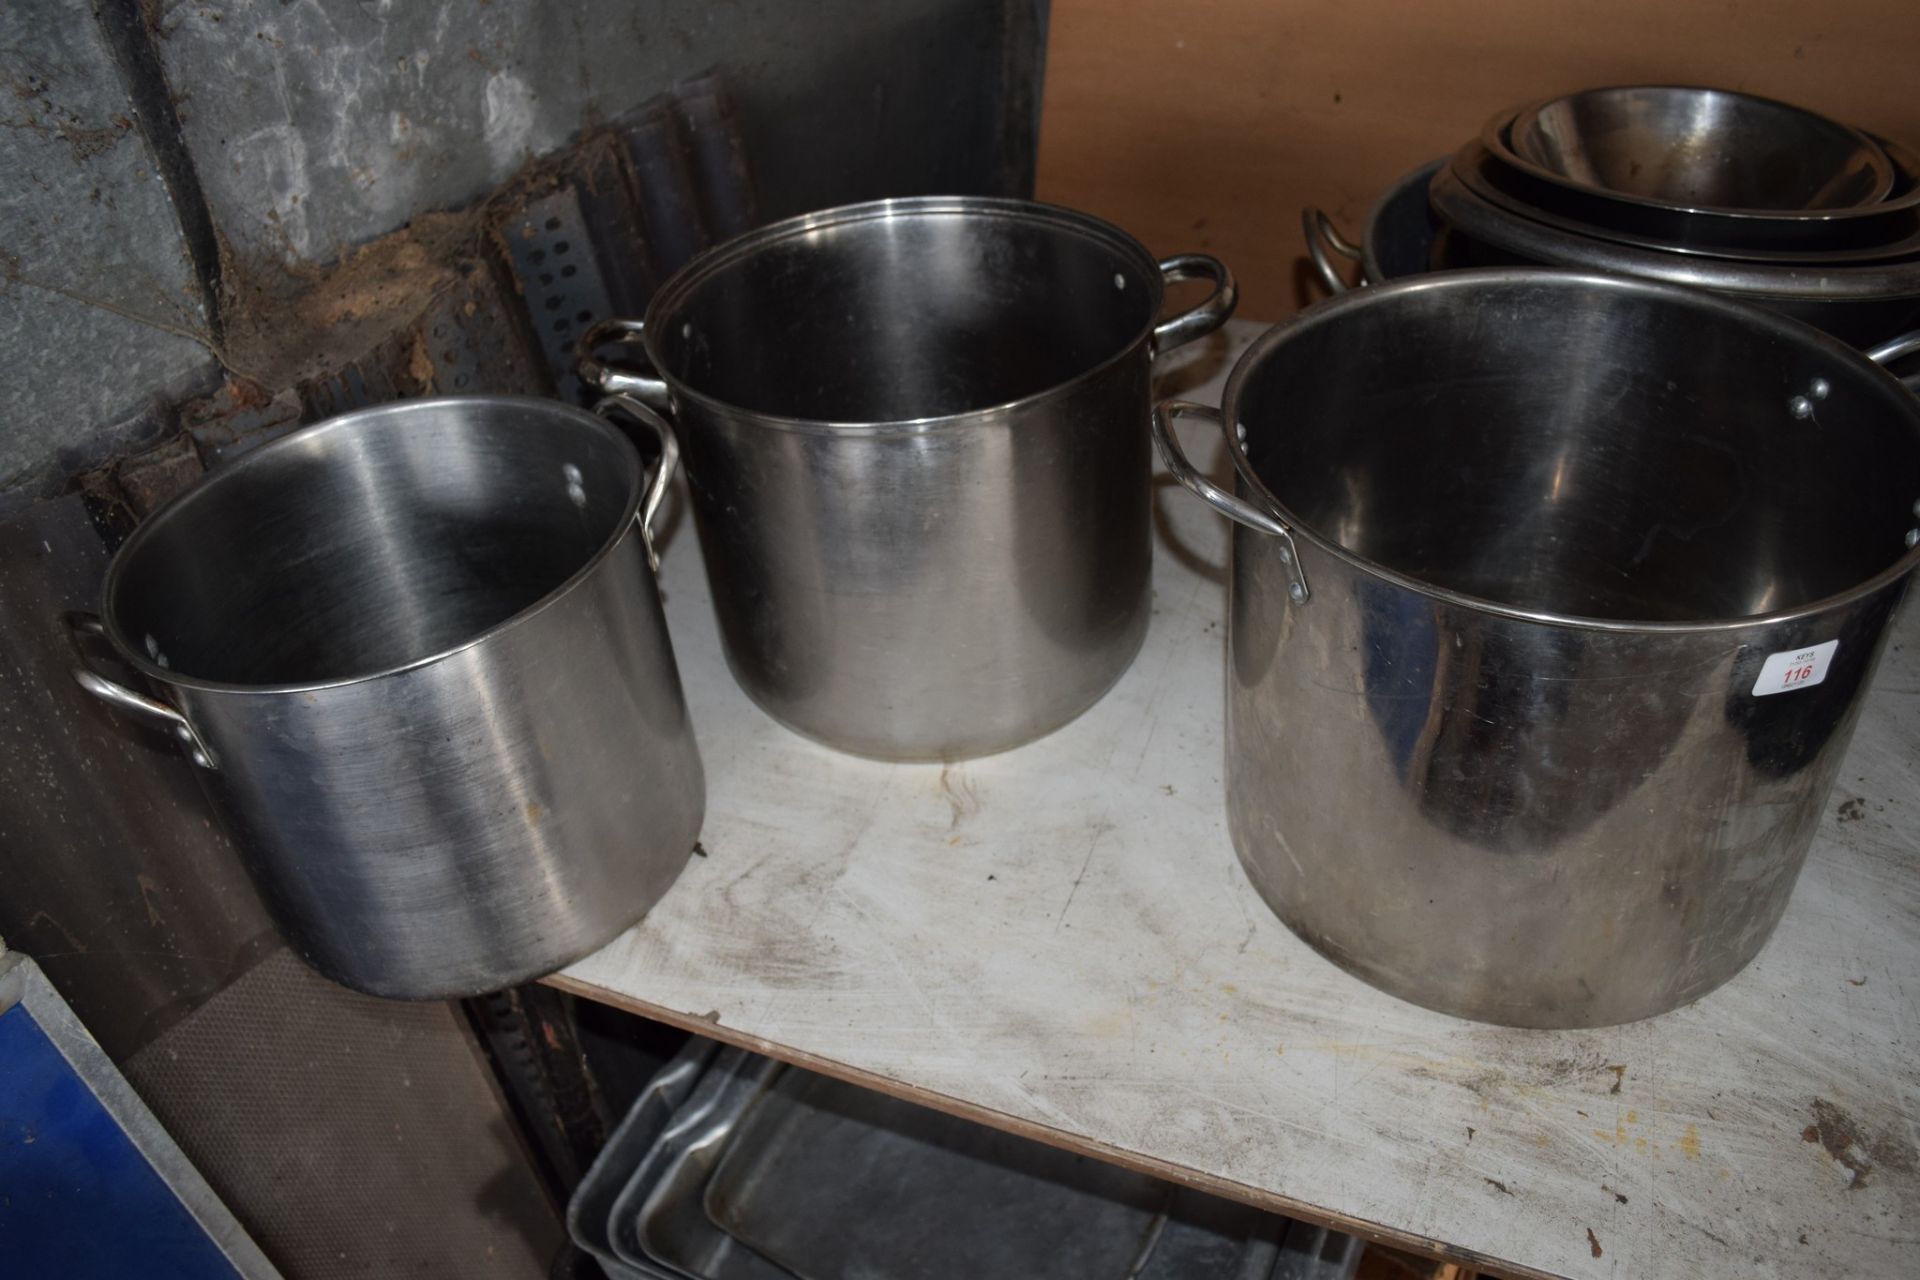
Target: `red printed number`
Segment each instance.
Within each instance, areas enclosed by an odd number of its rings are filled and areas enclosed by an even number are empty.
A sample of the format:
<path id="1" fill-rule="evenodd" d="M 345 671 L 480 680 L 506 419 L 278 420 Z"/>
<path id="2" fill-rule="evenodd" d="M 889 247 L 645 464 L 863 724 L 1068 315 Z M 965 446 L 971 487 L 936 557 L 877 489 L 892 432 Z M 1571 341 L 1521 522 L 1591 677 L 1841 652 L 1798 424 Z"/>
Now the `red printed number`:
<path id="1" fill-rule="evenodd" d="M 1792 685 L 1809 678 L 1813 673 L 1814 667 L 1811 663 L 1798 667 L 1789 669 L 1784 674 L 1782 680 L 1783 687 Z"/>

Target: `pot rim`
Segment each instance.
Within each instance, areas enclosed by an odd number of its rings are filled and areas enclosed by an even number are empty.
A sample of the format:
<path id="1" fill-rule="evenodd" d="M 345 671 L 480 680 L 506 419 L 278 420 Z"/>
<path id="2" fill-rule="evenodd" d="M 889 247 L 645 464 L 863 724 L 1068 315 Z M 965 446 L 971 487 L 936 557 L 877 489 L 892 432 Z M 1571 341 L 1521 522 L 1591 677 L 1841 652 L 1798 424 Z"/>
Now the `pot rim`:
<path id="1" fill-rule="evenodd" d="M 1399 295 L 1428 290 L 1470 289 L 1491 284 L 1543 284 L 1550 287 L 1603 289 L 1623 293 L 1649 295 L 1721 315 L 1726 319 L 1820 348 L 1826 354 L 1881 383 L 1905 409 L 1910 429 L 1920 436 L 1920 400 L 1891 373 L 1855 349 L 1806 323 L 1705 291 L 1637 278 L 1563 269 L 1504 267 L 1435 272 L 1361 288 L 1316 303 L 1261 335 L 1236 361 L 1223 392 L 1220 410 L 1239 483 L 1250 486 L 1291 533 L 1358 572 L 1444 604 L 1521 621 L 1589 631 L 1676 634 L 1729 632 L 1799 621 L 1847 606 L 1903 579 L 1920 565 L 1920 546 L 1913 547 L 1875 575 L 1843 591 L 1787 609 L 1735 618 L 1675 621 L 1597 618 L 1513 605 L 1437 586 L 1370 560 L 1329 539 L 1283 504 L 1257 476 L 1238 432 L 1240 397 L 1250 377 L 1275 349 L 1306 332 L 1333 321 L 1345 310 L 1384 304 Z M 1259 530 L 1247 529 L 1249 536 L 1266 537 Z"/>
<path id="2" fill-rule="evenodd" d="M 637 533 L 636 518 L 645 494 L 645 470 L 637 449 L 618 429 L 601 416 L 556 400 L 520 395 L 461 395 L 418 398 L 384 403 L 326 418 L 259 446 L 205 476 L 145 518 L 112 557 L 103 583 L 100 616 L 108 639 L 118 656 L 145 676 L 165 686 L 225 694 L 270 695 L 313 692 L 367 683 L 426 667 L 486 642 L 547 610 L 600 567 L 622 540 Z M 265 684 L 246 684 L 198 677 L 158 665 L 127 639 L 115 607 L 128 563 L 165 519 L 244 477 L 261 459 L 304 448 L 322 436 L 346 432 L 370 420 L 402 418 L 430 410 L 456 409 L 467 406 L 512 407 L 544 413 L 598 433 L 616 444 L 628 473 L 628 495 L 621 515 L 599 547 L 564 581 L 525 607 L 464 640 L 424 656 L 372 672 L 337 678 Z"/>
<path id="3" fill-rule="evenodd" d="M 911 434 L 977 425 L 980 418 L 1063 398 L 1130 357 L 1160 323 L 1166 285 L 1159 262 L 1141 242 L 1119 227 L 1093 215 L 1044 202 L 1008 197 L 937 195 L 881 199 L 825 209 L 784 219 L 706 249 L 687 262 L 660 287 L 644 312 L 642 346 L 654 372 L 667 383 L 676 402 L 691 402 L 720 415 L 769 429 L 841 435 Z M 657 337 L 667 327 L 670 313 L 680 310 L 698 288 L 720 272 L 778 242 L 856 223 L 953 214 L 985 216 L 1042 224 L 1098 241 L 1137 262 L 1148 285 L 1149 317 L 1140 330 L 1108 356 L 1067 380 L 1018 398 L 954 413 L 878 422 L 803 418 L 748 409 L 695 389 L 665 367 Z"/>

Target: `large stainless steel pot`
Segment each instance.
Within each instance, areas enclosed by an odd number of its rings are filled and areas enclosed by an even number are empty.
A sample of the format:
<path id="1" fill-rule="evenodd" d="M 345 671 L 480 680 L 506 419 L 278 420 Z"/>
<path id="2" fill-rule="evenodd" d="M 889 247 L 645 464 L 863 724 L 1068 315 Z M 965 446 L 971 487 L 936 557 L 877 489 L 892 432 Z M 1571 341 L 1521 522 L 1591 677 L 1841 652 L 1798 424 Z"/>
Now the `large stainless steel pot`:
<path id="1" fill-rule="evenodd" d="M 315 968 L 343 984 L 380 995 L 419 998 L 478 994 L 523 981 L 579 958 L 635 921 L 664 893 L 689 856 L 704 810 L 704 783 L 650 566 L 649 520 L 675 464 L 671 433 L 643 406 L 625 408 L 664 442 L 663 462 L 649 483 L 635 447 L 601 417 L 548 402 L 504 397 L 414 401 L 352 413 L 302 430 L 226 465 L 139 526 L 110 564 L 100 618 L 79 620 L 156 688 L 158 698 L 133 691 L 83 664 L 74 673 L 84 688 L 172 733 L 187 746 L 289 943 Z"/>
<path id="2" fill-rule="evenodd" d="M 1696 291 L 1612 277 L 1515 270 L 1450 272 L 1354 291 L 1311 308 L 1257 340 L 1232 372 L 1218 417 L 1239 479 L 1228 493 L 1187 463 L 1170 420 L 1214 410 L 1174 401 L 1156 411 L 1155 436 L 1170 469 L 1234 520 L 1228 658 L 1228 808 L 1232 837 L 1251 880 L 1289 927 L 1336 962 L 1398 996 L 1461 1016 L 1539 1028 L 1602 1025 L 1653 1015 L 1711 991 L 1754 957 L 1780 918 L 1822 812 L 1893 613 L 1920 558 L 1920 403 L 1866 358 L 1804 325 Z"/>
<path id="3" fill-rule="evenodd" d="M 884 759 L 955 759 L 1001 751 L 1051 731 L 1093 704 L 1123 672 L 1142 643 L 1149 612 L 1149 366 L 1154 355 L 1215 329 L 1232 313 L 1236 290 L 1224 266 L 1203 254 L 1156 260 L 1126 233 L 1086 215 L 1024 201 L 940 197 L 865 203 L 781 222 L 708 252 L 661 287 L 642 323 L 603 325 L 583 337 L 582 377 L 595 386 L 631 392 L 673 415 L 686 449 L 690 487 L 727 657 L 740 686 L 776 719 L 835 748 Z M 1210 278 L 1214 291 L 1194 310 L 1160 321 L 1164 281 Z M 643 344 L 649 370 L 619 372 L 592 358 L 593 347 L 623 333 Z"/>

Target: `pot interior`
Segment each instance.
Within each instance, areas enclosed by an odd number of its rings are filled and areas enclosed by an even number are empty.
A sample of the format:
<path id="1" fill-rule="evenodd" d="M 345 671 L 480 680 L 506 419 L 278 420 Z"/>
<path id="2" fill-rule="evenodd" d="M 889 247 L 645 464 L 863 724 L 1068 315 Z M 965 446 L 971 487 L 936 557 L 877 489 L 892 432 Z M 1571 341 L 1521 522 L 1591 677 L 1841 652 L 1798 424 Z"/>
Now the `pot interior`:
<path id="1" fill-rule="evenodd" d="M 663 370 L 696 392 L 739 409 L 789 418 L 840 423 L 882 423 L 962 413 L 1010 403 L 1070 381 L 1133 345 L 1153 321 L 1163 292 L 1156 265 L 1120 240 L 1044 213 L 982 210 L 910 211 L 837 222 L 763 243 L 704 274 L 665 312 L 651 338 Z"/>
<path id="2" fill-rule="evenodd" d="M 1247 368 L 1234 401 L 1254 472 L 1299 527 L 1368 561 L 1421 582 L 1513 608 L 1616 621 L 1710 622 L 1789 610 L 1860 585 L 1904 557 L 1920 494 L 1920 402 L 1843 350 L 1766 318 L 1677 291 L 1567 273 L 1460 273 L 1352 295 L 1298 325 Z"/>
<path id="3" fill-rule="evenodd" d="M 336 418 L 234 463 L 155 516 L 123 549 L 108 582 L 108 623 L 123 641 L 177 675 L 242 686 L 333 681 L 376 674 L 456 648 L 534 604 L 559 587 L 624 528 L 639 478 L 638 457 L 609 429 L 532 401 L 466 399 L 393 405 Z"/>

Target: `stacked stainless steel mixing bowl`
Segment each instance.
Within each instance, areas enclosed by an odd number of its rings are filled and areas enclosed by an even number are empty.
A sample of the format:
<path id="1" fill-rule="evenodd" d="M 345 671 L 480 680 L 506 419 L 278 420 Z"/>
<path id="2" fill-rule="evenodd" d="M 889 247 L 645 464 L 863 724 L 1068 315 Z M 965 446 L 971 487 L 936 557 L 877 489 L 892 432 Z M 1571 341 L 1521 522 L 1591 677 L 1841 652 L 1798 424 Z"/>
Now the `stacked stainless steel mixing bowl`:
<path id="1" fill-rule="evenodd" d="M 1896 143 L 1788 104 L 1718 89 L 1663 86 L 1598 88 L 1501 112 L 1451 157 L 1406 175 L 1376 206 L 1361 245 L 1348 244 L 1316 210 L 1306 216 L 1310 250 L 1330 288 L 1345 289 L 1328 251 L 1364 258 L 1367 278 L 1376 281 L 1440 267 L 1527 264 L 1607 271 L 1707 289 L 1800 318 L 1868 349 L 1920 323 L 1920 156 Z"/>

